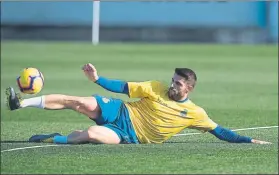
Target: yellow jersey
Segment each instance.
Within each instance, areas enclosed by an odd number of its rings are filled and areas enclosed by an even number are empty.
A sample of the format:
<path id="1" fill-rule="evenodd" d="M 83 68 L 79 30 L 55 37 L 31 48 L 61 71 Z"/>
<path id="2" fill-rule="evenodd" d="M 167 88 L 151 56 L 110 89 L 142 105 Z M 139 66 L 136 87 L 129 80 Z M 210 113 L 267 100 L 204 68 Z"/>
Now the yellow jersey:
<path id="1" fill-rule="evenodd" d="M 161 143 L 165 141 L 174 135 L 180 132 L 186 128 L 192 128 L 200 130 L 204 132 L 215 129 L 218 125 L 210 119 L 204 109 L 196 105 L 189 99 L 183 102 L 177 102 L 169 99 L 167 92 L 168 92 L 168 87 L 162 83 L 158 81 L 148 81 L 144 82 L 128 82 L 129 94 L 130 98 L 140 98 L 140 101 L 130 102 L 124 102 L 129 112 L 131 121 L 135 131 L 140 143 Z"/>

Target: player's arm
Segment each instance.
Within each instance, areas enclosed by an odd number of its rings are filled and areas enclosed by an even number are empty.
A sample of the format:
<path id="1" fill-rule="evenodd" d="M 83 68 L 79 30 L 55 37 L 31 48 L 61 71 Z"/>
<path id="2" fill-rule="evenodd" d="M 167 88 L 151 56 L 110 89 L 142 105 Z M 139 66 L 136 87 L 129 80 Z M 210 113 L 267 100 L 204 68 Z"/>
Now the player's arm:
<path id="1" fill-rule="evenodd" d="M 95 82 L 95 83 L 112 92 L 119 93 L 127 94 L 130 98 L 142 98 L 150 96 L 152 96 L 154 90 L 155 92 L 158 88 L 158 84 L 160 84 L 156 81 L 135 82 L 129 82 L 118 80 L 114 80 L 108 79 L 104 77 L 99 77 Z"/>
<path id="2" fill-rule="evenodd" d="M 129 94 L 128 93 L 128 86 L 127 82 L 119 80 L 116 80 L 108 79 L 104 77 L 99 77 L 96 69 L 92 64 L 88 63 L 89 64 L 85 64 L 82 68 L 85 74 L 90 81 L 94 82 L 104 88 L 112 92 L 119 93 Z"/>
<path id="3" fill-rule="evenodd" d="M 127 82 L 119 80 L 114 80 L 108 79 L 104 77 L 99 77 L 96 69 L 92 64 L 88 63 L 89 64 L 85 64 L 82 68 L 85 74 L 89 80 L 94 82 L 106 89 L 113 92 L 119 93 L 123 93 L 129 95 L 129 97 L 134 98 L 140 98 L 149 97 L 154 95 L 154 91 L 158 91 L 161 87 L 161 83 L 156 81 L 136 82 Z"/>
<path id="4" fill-rule="evenodd" d="M 219 139 L 225 141 L 232 143 L 249 143 L 266 144 L 270 144 L 270 142 L 267 142 L 254 139 L 251 138 L 246 136 L 242 136 L 232 131 L 217 124 L 209 118 L 205 111 L 201 108 L 198 110 L 196 118 L 190 127 L 191 128 L 193 128 L 207 132 L 205 131 L 207 131 L 212 134 Z"/>
<path id="5" fill-rule="evenodd" d="M 128 95 L 129 91 L 128 93 L 128 83 L 124 81 L 120 80 L 114 80 L 103 77 L 100 76 L 95 83 L 99 85 L 109 91 L 117 93 L 121 93 L 126 94 Z"/>
<path id="6" fill-rule="evenodd" d="M 221 140 L 223 140 L 232 143 L 251 143 L 266 144 L 270 144 L 270 142 L 268 142 L 257 140 L 251 138 L 246 136 L 242 136 L 230 130 L 219 125 L 216 125 L 218 126 L 214 129 L 209 131 L 209 133 L 213 134 L 216 137 Z"/>

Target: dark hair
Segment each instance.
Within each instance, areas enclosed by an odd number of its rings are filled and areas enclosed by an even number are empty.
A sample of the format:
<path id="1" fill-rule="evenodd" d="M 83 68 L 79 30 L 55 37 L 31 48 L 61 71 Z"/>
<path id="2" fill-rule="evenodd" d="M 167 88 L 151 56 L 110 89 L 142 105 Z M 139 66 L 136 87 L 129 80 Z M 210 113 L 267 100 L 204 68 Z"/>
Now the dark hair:
<path id="1" fill-rule="evenodd" d="M 196 81 L 197 81 L 197 77 L 194 71 L 188 68 L 176 68 L 175 71 L 176 74 L 180 76 L 184 77 L 187 82 L 194 87 L 195 87 Z"/>

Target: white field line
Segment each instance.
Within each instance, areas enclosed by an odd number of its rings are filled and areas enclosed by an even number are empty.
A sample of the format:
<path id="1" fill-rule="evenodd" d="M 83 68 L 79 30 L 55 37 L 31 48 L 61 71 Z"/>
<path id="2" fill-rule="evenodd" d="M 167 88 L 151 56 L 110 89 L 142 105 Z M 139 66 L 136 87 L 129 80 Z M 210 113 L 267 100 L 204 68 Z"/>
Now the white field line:
<path id="1" fill-rule="evenodd" d="M 67 146 L 65 145 L 44 145 L 40 146 L 36 146 L 24 147 L 9 149 L 0 151 L 2 152 L 0 153 L 4 152 L 7 152 L 19 150 L 29 149 L 40 148 L 47 147 L 62 146 Z M 238 131 L 249 130 L 264 129 L 274 128 L 278 128 L 278 126 L 268 126 L 264 127 L 260 127 L 248 128 L 235 129 L 231 131 Z M 177 134 L 173 136 L 181 136 L 194 135 L 203 134 L 201 133 L 187 133 L 183 134 Z"/>
<path id="2" fill-rule="evenodd" d="M 9 149 L 0 151 L 2 152 L 0 153 L 4 152 L 7 152 L 19 150 L 30 149 L 38 148 L 47 147 L 61 146 L 63 145 L 43 145 L 41 146 L 36 146 L 24 147 Z"/>

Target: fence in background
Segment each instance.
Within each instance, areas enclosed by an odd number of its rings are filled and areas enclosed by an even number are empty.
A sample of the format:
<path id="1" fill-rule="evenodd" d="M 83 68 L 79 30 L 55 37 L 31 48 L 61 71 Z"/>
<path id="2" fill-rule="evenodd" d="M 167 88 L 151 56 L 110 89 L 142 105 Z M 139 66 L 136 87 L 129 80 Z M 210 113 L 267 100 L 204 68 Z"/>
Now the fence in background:
<path id="1" fill-rule="evenodd" d="M 278 42 L 278 2 L 274 1 L 270 2 L 202 2 L 125 2 L 101 2 L 100 25 L 101 23 L 100 38 L 101 41 L 145 41 L 168 42 L 208 42 L 231 43 L 253 43 L 274 42 Z M 2 39 L 16 38 L 21 39 L 35 39 L 78 40 L 91 40 L 92 9 L 92 2 L 33 2 L 1 2 L 1 9 Z"/>

